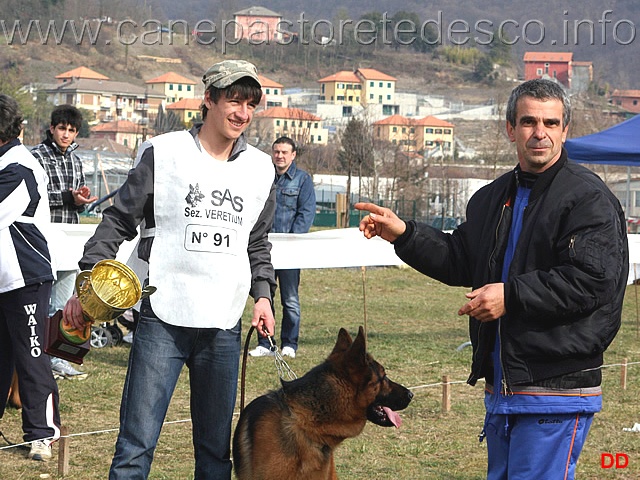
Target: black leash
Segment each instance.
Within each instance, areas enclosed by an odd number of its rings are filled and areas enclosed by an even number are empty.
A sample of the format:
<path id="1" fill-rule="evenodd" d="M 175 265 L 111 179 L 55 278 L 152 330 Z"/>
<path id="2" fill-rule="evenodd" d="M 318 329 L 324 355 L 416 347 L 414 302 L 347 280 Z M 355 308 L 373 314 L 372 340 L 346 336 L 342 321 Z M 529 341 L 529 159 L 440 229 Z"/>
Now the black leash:
<path id="1" fill-rule="evenodd" d="M 246 370 L 246 365 L 251 336 L 256 327 L 253 326 L 252 325 L 247 334 L 244 347 L 242 363 L 241 374 L 241 389 L 240 408 L 240 412 L 244 411 L 245 392 Z"/>
<path id="2" fill-rule="evenodd" d="M 0 431 L 0 435 L 5 441 L 9 446 L 15 446 L 16 444 L 12 442 L 6 437 L 2 431 Z"/>
<path id="3" fill-rule="evenodd" d="M 267 335 L 271 346 L 270 349 L 273 354 L 274 360 L 279 377 L 284 380 L 292 380 L 297 378 L 296 374 L 295 374 L 283 358 L 279 352 L 270 335 Z M 246 369 L 246 365 L 251 336 L 256 327 L 251 326 L 247 334 L 244 347 L 241 371 L 241 387 L 240 412 L 244 411 L 245 397 Z"/>

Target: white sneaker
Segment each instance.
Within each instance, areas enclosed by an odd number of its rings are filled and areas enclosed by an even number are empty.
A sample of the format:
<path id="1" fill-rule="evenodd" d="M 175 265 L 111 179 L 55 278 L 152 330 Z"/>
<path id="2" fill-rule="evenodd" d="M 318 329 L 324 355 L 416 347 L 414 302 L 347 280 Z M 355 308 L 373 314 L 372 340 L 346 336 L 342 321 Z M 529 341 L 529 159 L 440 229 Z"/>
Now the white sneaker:
<path id="1" fill-rule="evenodd" d="M 79 380 L 83 380 L 87 378 L 88 374 L 77 370 L 67 361 L 63 359 L 52 357 L 51 361 L 52 369 L 54 376 L 62 377 L 66 379 Z"/>
<path id="2" fill-rule="evenodd" d="M 296 356 L 296 351 L 291 347 L 287 346 L 282 348 L 282 355 L 285 356 L 293 358 L 297 357 Z"/>
<path id="3" fill-rule="evenodd" d="M 254 349 L 248 352 L 249 355 L 255 357 L 259 357 L 272 356 L 276 355 L 271 350 L 265 347 L 259 345 Z"/>
<path id="4" fill-rule="evenodd" d="M 132 344 L 133 342 L 133 335 L 134 337 L 133 331 L 131 331 L 129 332 L 123 336 L 123 340 L 125 343 Z"/>
<path id="5" fill-rule="evenodd" d="M 31 443 L 31 448 L 27 458 L 38 461 L 46 461 L 52 458 L 51 445 L 42 440 L 38 440 Z"/>

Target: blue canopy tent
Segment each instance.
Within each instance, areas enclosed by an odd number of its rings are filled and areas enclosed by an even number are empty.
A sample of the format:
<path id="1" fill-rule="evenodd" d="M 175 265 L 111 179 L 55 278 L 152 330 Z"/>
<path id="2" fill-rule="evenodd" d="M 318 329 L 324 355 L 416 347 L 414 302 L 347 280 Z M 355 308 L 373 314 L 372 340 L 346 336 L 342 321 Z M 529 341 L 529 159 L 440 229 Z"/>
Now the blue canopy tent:
<path id="1" fill-rule="evenodd" d="M 640 114 L 603 131 L 577 138 L 567 140 L 564 145 L 570 159 L 578 162 L 628 166 L 640 166 Z"/>
<path id="2" fill-rule="evenodd" d="M 627 166 L 627 190 L 625 202 L 625 211 L 629 213 L 631 166 L 640 166 L 640 114 L 625 121 L 599 132 L 581 137 L 567 140 L 564 145 L 570 159 L 582 163 L 593 163 L 609 165 Z"/>
<path id="3" fill-rule="evenodd" d="M 609 165 L 627 166 L 627 188 L 625 206 L 625 212 L 629 212 L 631 167 L 640 165 L 640 114 L 603 131 L 577 138 L 567 140 L 564 145 L 570 159 L 583 163 L 593 163 Z M 634 284 L 636 291 L 636 331 L 640 335 L 640 311 L 638 307 L 638 267 L 640 263 L 640 250 L 636 239 L 637 235 L 629 236 L 629 257 L 630 264 L 629 282 Z"/>

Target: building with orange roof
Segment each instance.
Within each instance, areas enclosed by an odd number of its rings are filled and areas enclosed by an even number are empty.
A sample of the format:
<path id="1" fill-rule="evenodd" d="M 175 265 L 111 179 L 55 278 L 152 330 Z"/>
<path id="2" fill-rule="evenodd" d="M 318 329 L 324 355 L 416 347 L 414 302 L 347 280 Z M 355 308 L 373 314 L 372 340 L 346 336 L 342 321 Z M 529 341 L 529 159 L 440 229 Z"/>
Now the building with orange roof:
<path id="1" fill-rule="evenodd" d="M 317 80 L 320 85 L 320 94 L 319 99 L 322 105 L 343 105 L 342 116 L 350 117 L 358 107 L 367 107 L 376 106 L 374 115 L 391 115 L 399 113 L 399 108 L 396 104 L 395 94 L 396 78 L 371 68 L 359 68 L 354 71 L 341 71 Z M 323 112 L 328 109 L 322 107 Z"/>
<path id="2" fill-rule="evenodd" d="M 419 119 L 405 117 L 401 115 L 393 115 L 372 124 L 374 140 L 385 142 L 399 146 L 400 150 L 407 152 L 421 152 L 429 154 L 437 151 L 444 155 L 453 155 L 454 135 L 454 124 L 430 115 Z"/>
<path id="3" fill-rule="evenodd" d="M 159 76 L 146 81 L 145 83 L 149 88 L 151 92 L 164 95 L 165 99 L 168 104 L 177 102 L 185 98 L 195 99 L 195 87 L 197 82 L 171 71 Z"/>
<path id="4" fill-rule="evenodd" d="M 525 81 L 533 79 L 544 78 L 548 78 L 556 80 L 570 90 L 571 88 L 573 52 L 525 52 L 524 57 L 524 77 Z"/>
<path id="5" fill-rule="evenodd" d="M 397 114 L 375 122 L 372 124 L 374 140 L 388 142 L 394 145 L 399 145 L 403 151 L 415 151 L 419 150 L 416 135 L 416 128 L 412 120 L 399 114 Z"/>
<path id="6" fill-rule="evenodd" d="M 361 104 L 365 105 L 370 104 L 391 105 L 395 105 L 395 92 L 396 78 L 371 68 L 358 68 L 354 73 L 359 80 L 362 86 L 363 95 Z"/>
<path id="7" fill-rule="evenodd" d="M 274 107 L 262 111 L 255 114 L 250 130 L 249 135 L 255 137 L 259 146 L 270 147 L 274 140 L 281 136 L 287 136 L 293 139 L 298 145 L 313 144 L 327 145 L 328 139 L 328 130 L 323 127 L 323 122 L 321 118 L 304 110 L 295 108 Z"/>
<path id="8" fill-rule="evenodd" d="M 438 149 L 444 155 L 453 155 L 454 149 L 454 133 L 455 125 L 447 121 L 439 119 L 433 116 L 428 116 L 413 121 L 415 122 L 417 142 L 420 146 L 419 151 L 432 152 Z"/>
<path id="9" fill-rule="evenodd" d="M 640 90 L 629 90 L 615 89 L 612 94 L 610 98 L 610 103 L 630 112 L 635 113 L 640 113 Z"/>
<path id="10" fill-rule="evenodd" d="M 284 95 L 284 86 L 277 82 L 262 75 L 258 75 L 258 78 L 261 84 L 263 93 L 263 97 L 261 101 L 261 105 L 266 108 L 279 107 L 288 107 L 288 97 Z"/>
<path id="11" fill-rule="evenodd" d="M 68 104 L 93 113 L 94 118 L 87 118 L 88 121 L 97 120 L 103 122 L 119 120 L 129 120 L 135 123 L 147 123 L 154 120 L 159 106 L 164 99 L 164 95 L 149 91 L 144 87 L 124 82 L 110 80 L 109 78 L 85 67 L 79 67 L 56 76 L 57 83 L 43 88 L 47 95 L 47 100 L 55 105 Z"/>
<path id="12" fill-rule="evenodd" d="M 176 114 L 186 126 L 190 126 L 192 122 L 197 122 L 201 121 L 201 112 L 200 108 L 203 100 L 194 98 L 184 98 L 177 102 L 167 105 L 166 110 Z"/>
<path id="13" fill-rule="evenodd" d="M 356 106 L 362 104 L 362 86 L 360 78 L 354 72 L 348 71 L 340 71 L 326 77 L 322 78 L 317 81 L 320 85 L 320 96 L 319 100 L 327 103 Z"/>
<path id="14" fill-rule="evenodd" d="M 123 145 L 132 149 L 136 149 L 142 142 L 146 140 L 148 132 L 146 126 L 134 123 L 128 120 L 116 120 L 116 121 L 105 123 L 101 123 L 90 128 L 91 138 L 98 139 L 108 139 L 117 143 Z"/>
<path id="15" fill-rule="evenodd" d="M 87 67 L 81 66 L 55 76 L 58 84 L 70 82 L 74 80 L 81 79 L 104 80 L 110 80 L 108 77 L 92 70 Z"/>

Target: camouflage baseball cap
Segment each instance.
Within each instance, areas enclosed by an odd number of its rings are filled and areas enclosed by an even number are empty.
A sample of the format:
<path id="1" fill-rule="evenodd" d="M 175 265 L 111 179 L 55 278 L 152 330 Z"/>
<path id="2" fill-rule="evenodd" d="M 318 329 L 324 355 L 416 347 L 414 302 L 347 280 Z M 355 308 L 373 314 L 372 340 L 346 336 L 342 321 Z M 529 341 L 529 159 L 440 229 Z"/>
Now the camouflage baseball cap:
<path id="1" fill-rule="evenodd" d="M 217 88 L 226 88 L 243 77 L 249 77 L 255 81 L 260 86 L 256 68 L 253 64 L 243 60 L 226 60 L 215 64 L 208 69 L 203 76 L 202 80 L 206 89 L 212 85 Z"/>

